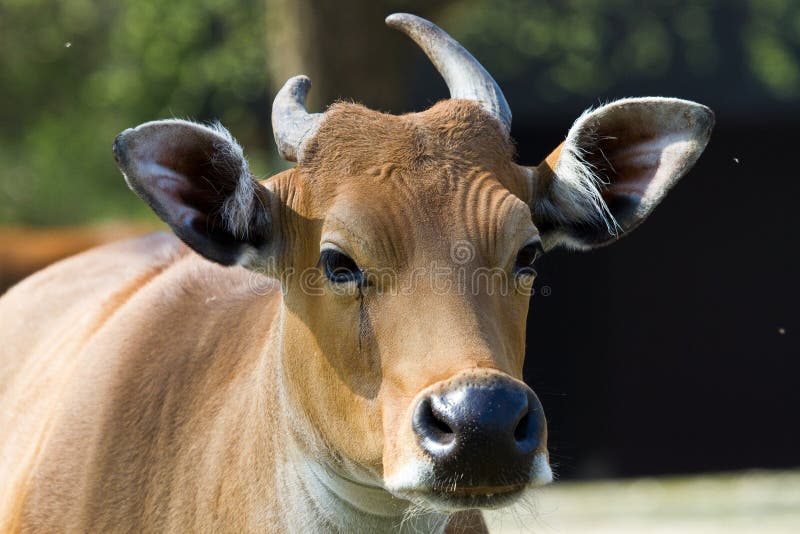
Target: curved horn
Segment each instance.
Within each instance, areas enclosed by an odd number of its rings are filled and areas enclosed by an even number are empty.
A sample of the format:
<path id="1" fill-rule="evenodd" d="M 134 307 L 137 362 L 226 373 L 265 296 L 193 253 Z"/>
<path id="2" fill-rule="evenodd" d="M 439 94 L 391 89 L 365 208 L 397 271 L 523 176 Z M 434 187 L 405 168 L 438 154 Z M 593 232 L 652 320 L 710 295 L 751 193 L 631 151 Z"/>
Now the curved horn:
<path id="1" fill-rule="evenodd" d="M 389 26 L 403 32 L 416 42 L 422 49 L 445 80 L 452 98 L 470 99 L 480 102 L 487 111 L 498 119 L 510 131 L 512 115 L 507 102 L 499 86 L 491 76 L 471 54 L 449 35 L 433 23 L 414 15 L 398 12 L 387 17 L 385 22 Z"/>
<path id="2" fill-rule="evenodd" d="M 297 161 L 302 155 L 301 150 L 303 141 L 311 136 L 317 128 L 322 118 L 322 113 L 309 114 L 305 106 L 306 98 L 311 82 L 307 76 L 301 75 L 289 79 L 279 91 L 273 102 L 271 118 L 276 145 L 281 156 L 288 161 Z"/>

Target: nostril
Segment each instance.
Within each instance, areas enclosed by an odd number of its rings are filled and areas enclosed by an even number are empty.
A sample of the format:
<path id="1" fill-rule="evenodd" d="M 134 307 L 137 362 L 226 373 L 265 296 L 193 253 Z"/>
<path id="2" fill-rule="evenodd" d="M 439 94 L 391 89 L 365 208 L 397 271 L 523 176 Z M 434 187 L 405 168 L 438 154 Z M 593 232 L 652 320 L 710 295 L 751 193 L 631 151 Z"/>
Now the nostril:
<path id="1" fill-rule="evenodd" d="M 514 432 L 514 437 L 517 442 L 521 442 L 524 441 L 530 437 L 530 430 L 529 426 L 530 420 L 530 412 L 527 412 L 520 420 Z"/>
<path id="2" fill-rule="evenodd" d="M 443 417 L 436 413 L 430 399 L 424 399 L 419 404 L 415 413 L 413 424 L 414 428 L 417 433 L 429 447 L 447 447 L 453 443 L 456 435 L 454 429 L 445 421 Z"/>
<path id="3" fill-rule="evenodd" d="M 453 430 L 447 423 L 440 419 L 434 414 L 432 414 L 431 426 L 435 433 L 440 437 L 440 441 L 445 441 L 443 440 L 451 441 L 455 435 Z"/>
<path id="4" fill-rule="evenodd" d="M 537 409 L 537 403 L 530 403 L 534 406 L 525 410 L 525 414 L 520 418 L 513 432 L 514 440 L 517 447 L 521 452 L 531 452 L 538 448 L 541 431 L 542 431 L 540 418 Z"/>

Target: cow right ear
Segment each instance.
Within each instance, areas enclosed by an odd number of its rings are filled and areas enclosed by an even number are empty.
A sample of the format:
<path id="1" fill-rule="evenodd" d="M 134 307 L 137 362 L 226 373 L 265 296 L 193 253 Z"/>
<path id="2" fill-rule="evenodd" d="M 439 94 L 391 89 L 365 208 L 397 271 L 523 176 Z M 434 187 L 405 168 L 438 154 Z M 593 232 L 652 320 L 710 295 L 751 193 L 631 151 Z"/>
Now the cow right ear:
<path id="1" fill-rule="evenodd" d="M 585 250 L 610 243 L 630 232 L 648 217 L 678 180 L 690 170 L 708 143 L 714 123 L 714 114 L 709 108 L 694 102 L 674 98 L 649 97 L 622 99 L 585 113 L 574 123 L 564 142 L 531 173 L 533 194 L 530 202 L 533 218 L 547 248 L 559 245 Z"/>
<path id="2" fill-rule="evenodd" d="M 130 188 L 146 201 L 159 217 L 169 225 L 177 236 L 202 256 L 224 265 L 242 264 L 251 265 L 270 238 L 270 192 L 252 177 L 240 146 L 225 128 L 217 124 L 208 126 L 181 120 L 165 120 L 146 123 L 120 133 L 113 145 L 114 157 Z"/>

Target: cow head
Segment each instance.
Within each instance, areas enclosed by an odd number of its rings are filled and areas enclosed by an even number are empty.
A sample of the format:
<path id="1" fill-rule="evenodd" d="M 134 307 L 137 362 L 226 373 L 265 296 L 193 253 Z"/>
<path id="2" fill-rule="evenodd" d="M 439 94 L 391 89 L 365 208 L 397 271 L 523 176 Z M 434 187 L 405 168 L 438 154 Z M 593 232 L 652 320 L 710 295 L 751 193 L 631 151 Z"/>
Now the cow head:
<path id="1" fill-rule="evenodd" d="M 272 124 L 281 154 L 298 165 L 260 184 L 252 178 L 238 143 L 221 127 L 171 120 L 148 123 L 122 133 L 115 143 L 115 155 L 128 182 L 191 248 L 213 261 L 264 271 L 281 281 L 283 296 L 278 343 L 281 400 L 295 442 L 305 458 L 356 484 L 386 489 L 397 496 L 442 510 L 497 506 L 511 501 L 527 487 L 551 481 L 543 409 L 534 392 L 522 382 L 526 319 L 536 258 L 557 245 L 584 250 L 611 242 L 638 226 L 696 160 L 708 141 L 714 118 L 709 109 L 693 102 L 666 98 L 625 99 L 585 113 L 576 120 L 563 143 L 537 168 L 516 165 L 509 136 L 511 113 L 498 85 L 468 52 L 435 25 L 411 15 L 391 15 L 386 23 L 405 32 L 422 47 L 446 80 L 452 97 L 420 113 L 393 116 L 348 103 L 336 103 L 323 114 L 309 114 L 305 108 L 308 78 L 291 78 L 276 96 Z"/>

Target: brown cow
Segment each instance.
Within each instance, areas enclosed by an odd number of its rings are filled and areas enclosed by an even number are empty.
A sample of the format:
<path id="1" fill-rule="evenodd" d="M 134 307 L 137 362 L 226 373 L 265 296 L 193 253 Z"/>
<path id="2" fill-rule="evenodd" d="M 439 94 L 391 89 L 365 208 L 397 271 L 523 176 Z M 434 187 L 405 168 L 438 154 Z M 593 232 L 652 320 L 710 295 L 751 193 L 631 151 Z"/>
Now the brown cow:
<path id="1" fill-rule="evenodd" d="M 3 531 L 344 532 L 425 531 L 485 529 L 479 510 L 510 505 L 534 486 L 550 481 L 544 413 L 535 393 L 522 382 L 525 325 L 535 261 L 542 251 L 561 245 L 582 249 L 609 243 L 638 225 L 696 160 L 708 141 L 714 115 L 697 103 L 667 98 L 625 99 L 583 114 L 572 126 L 563 144 L 537 168 L 515 165 L 509 132 L 511 115 L 500 88 L 470 54 L 433 24 L 410 15 L 391 15 L 386 22 L 410 35 L 425 51 L 445 78 L 453 97 L 419 113 L 391 116 L 342 102 L 315 116 L 305 111 L 306 77 L 291 78 L 276 97 L 272 121 L 280 151 L 298 165 L 263 182 L 254 181 L 238 144 L 224 128 L 174 120 L 151 122 L 121 133 L 113 147 L 126 181 L 179 236 L 157 235 L 105 246 L 44 270 L 11 290 L 0 302 L 0 521 Z"/>

